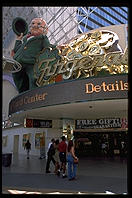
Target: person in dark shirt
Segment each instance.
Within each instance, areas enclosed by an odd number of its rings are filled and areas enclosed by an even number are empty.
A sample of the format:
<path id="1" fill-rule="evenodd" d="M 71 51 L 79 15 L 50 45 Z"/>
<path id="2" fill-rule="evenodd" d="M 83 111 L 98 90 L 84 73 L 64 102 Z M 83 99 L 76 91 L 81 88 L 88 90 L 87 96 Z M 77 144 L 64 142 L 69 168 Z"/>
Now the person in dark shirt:
<path id="1" fill-rule="evenodd" d="M 53 138 L 51 141 L 51 143 L 49 143 L 47 155 L 46 169 L 46 173 L 50 173 L 50 169 L 49 171 L 50 165 L 51 160 L 55 166 L 56 162 L 53 156 L 54 156 L 55 152 L 54 143 L 55 143 L 55 139 Z"/>
<path id="2" fill-rule="evenodd" d="M 27 159 L 29 159 L 29 153 L 31 149 L 31 144 L 28 139 L 27 142 L 25 144 L 24 150 L 25 148 L 27 152 Z"/>
<path id="3" fill-rule="evenodd" d="M 59 144 L 58 148 L 59 150 L 59 155 L 61 164 L 61 168 L 63 172 L 62 174 L 62 178 L 66 178 L 67 177 L 65 173 L 66 171 L 66 160 L 67 146 L 66 141 L 65 143 L 66 139 L 65 136 L 62 136 L 61 140 L 62 138 L 62 140 Z"/>

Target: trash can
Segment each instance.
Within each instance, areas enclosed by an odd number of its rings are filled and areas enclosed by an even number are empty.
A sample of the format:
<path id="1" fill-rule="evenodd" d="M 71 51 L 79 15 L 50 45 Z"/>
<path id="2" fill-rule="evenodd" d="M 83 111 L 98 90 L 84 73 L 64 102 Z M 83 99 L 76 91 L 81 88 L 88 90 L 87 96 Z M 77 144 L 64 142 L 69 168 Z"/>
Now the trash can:
<path id="1" fill-rule="evenodd" d="M 4 153 L 6 154 L 2 154 L 2 166 L 7 167 L 9 167 L 11 165 L 12 159 L 12 153 Z"/>

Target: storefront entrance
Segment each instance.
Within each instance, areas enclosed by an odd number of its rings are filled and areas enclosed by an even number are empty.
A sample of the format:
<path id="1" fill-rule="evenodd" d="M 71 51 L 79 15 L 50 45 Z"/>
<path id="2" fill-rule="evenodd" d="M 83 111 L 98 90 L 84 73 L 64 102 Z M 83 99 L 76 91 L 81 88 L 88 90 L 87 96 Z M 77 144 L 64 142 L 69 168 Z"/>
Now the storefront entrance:
<path id="1" fill-rule="evenodd" d="M 94 156 L 99 157 L 97 156 L 108 157 L 112 157 L 116 156 L 125 157 L 127 156 L 127 152 L 128 138 L 127 132 L 73 132 L 74 137 L 75 141 L 75 146 L 76 154 L 79 156 Z"/>

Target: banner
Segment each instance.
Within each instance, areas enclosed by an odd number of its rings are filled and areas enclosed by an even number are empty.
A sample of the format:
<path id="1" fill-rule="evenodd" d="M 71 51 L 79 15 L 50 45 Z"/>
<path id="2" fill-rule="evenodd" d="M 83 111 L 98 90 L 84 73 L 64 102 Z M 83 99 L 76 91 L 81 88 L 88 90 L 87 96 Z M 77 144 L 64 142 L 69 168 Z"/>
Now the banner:
<path id="1" fill-rule="evenodd" d="M 96 129 L 101 128 L 99 129 L 106 128 L 121 128 L 121 119 L 119 118 L 108 118 L 104 119 L 105 118 L 101 119 L 93 119 L 79 120 L 75 120 L 75 129 Z"/>
<path id="2" fill-rule="evenodd" d="M 52 120 L 45 120 L 31 119 L 25 118 L 24 121 L 24 127 L 31 128 L 52 128 Z"/>
<path id="3" fill-rule="evenodd" d="M 13 113 L 31 110 L 37 108 L 45 107 L 54 105 L 58 105 L 70 103 L 99 100 L 116 99 L 124 99 L 128 98 L 128 75 L 124 74 L 120 75 L 113 75 L 105 77 L 90 78 L 77 80 L 68 81 L 45 86 L 25 92 L 17 96 L 10 101 L 9 108 L 9 115 L 13 114 Z M 45 123 L 43 123 L 37 124 L 41 126 Z"/>

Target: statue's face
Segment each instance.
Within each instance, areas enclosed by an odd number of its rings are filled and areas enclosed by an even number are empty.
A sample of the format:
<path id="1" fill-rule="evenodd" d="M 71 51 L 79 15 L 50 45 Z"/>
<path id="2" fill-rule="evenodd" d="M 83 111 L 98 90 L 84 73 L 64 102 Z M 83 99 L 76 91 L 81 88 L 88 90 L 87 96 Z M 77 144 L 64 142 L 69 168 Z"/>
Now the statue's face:
<path id="1" fill-rule="evenodd" d="M 43 34 L 47 34 L 48 29 L 45 21 L 41 18 L 34 18 L 31 22 L 29 26 L 31 34 L 35 36 L 38 36 Z"/>

